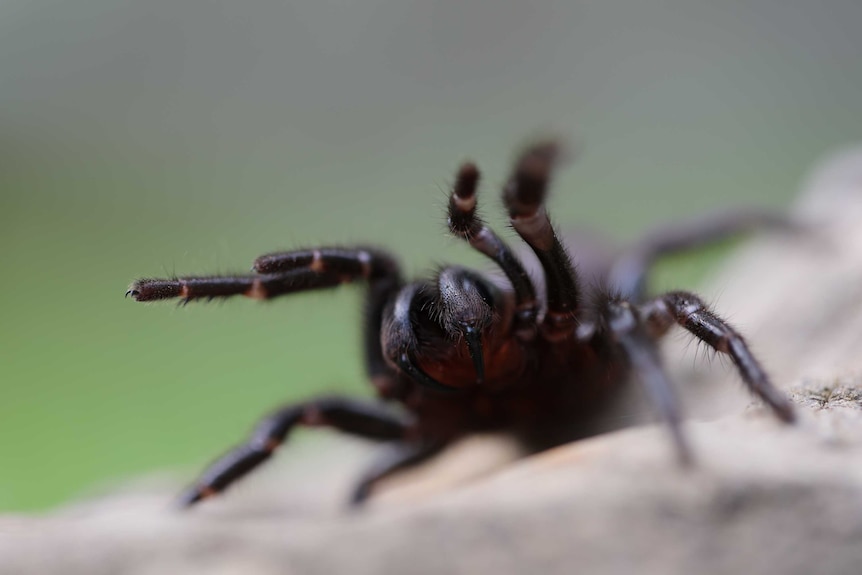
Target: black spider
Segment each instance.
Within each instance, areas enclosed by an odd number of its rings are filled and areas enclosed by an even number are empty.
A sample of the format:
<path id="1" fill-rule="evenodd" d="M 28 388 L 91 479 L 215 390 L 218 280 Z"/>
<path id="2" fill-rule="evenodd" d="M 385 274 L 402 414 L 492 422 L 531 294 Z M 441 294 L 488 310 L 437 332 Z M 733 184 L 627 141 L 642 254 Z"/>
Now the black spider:
<path id="1" fill-rule="evenodd" d="M 360 478 L 351 501 L 364 501 L 377 480 L 430 457 L 457 438 L 481 430 L 509 429 L 537 451 L 593 433 L 597 422 L 633 371 L 668 425 L 681 461 L 689 462 L 691 455 L 680 427 L 680 415 L 672 390 L 661 365 L 655 341 L 677 323 L 707 345 L 731 358 L 747 386 L 786 423 L 795 420 L 790 402 L 772 384 L 740 335 L 693 294 L 679 291 L 646 298 L 644 280 L 650 265 L 662 255 L 708 242 L 771 220 L 768 216 L 746 213 L 726 214 L 653 234 L 621 256 L 582 264 L 578 274 L 549 220 L 543 203 L 559 149 L 555 142 L 540 142 L 525 149 L 518 157 L 502 194 L 513 228 L 537 256 L 544 280 L 538 290 L 513 251 L 476 215 L 477 168 L 468 162 L 459 169 L 449 201 L 449 228 L 495 262 L 506 275 L 505 286 L 471 270 L 453 266 L 444 267 L 432 278 L 405 282 L 393 257 L 381 249 L 326 247 L 268 254 L 255 260 L 253 275 L 137 280 L 126 293 L 138 301 L 178 298 L 184 300 L 242 295 L 263 299 L 366 279 L 365 352 L 367 372 L 381 399 L 403 403 L 409 418 L 378 405 L 341 397 L 316 399 L 283 407 L 259 422 L 250 439 L 215 461 L 182 499 L 188 505 L 219 492 L 269 458 L 294 427 L 327 425 L 348 433 L 389 442 L 389 450 Z M 597 277 L 596 287 L 583 286 L 578 276 Z"/>

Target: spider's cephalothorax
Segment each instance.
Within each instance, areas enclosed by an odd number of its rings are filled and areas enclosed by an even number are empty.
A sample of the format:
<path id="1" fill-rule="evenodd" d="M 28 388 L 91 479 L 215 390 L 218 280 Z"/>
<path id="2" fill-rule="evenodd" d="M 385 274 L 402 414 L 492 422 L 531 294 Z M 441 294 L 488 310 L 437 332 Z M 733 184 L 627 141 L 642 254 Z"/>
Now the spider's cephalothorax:
<path id="1" fill-rule="evenodd" d="M 658 257 L 775 220 L 752 212 L 726 214 L 651 234 L 631 249 L 575 268 L 547 215 L 543 202 L 560 149 L 554 142 L 541 142 L 526 148 L 518 157 L 502 194 L 514 230 L 529 245 L 540 265 L 543 281 L 534 283 L 516 255 L 476 214 L 477 168 L 468 162 L 459 169 L 449 199 L 450 230 L 493 261 L 505 275 L 505 282 L 456 266 L 444 267 L 431 278 L 405 283 L 395 259 L 383 250 L 366 247 L 325 247 L 268 254 L 255 260 L 253 275 L 137 280 L 126 293 L 138 301 L 178 298 L 184 301 L 238 295 L 266 299 L 295 292 L 330 287 L 361 279 L 368 285 L 364 348 L 368 374 L 382 399 L 403 403 L 406 417 L 381 405 L 340 397 L 328 397 L 285 406 L 262 420 L 247 441 L 215 461 L 182 499 L 189 505 L 220 491 L 269 458 L 296 425 L 326 425 L 348 433 L 388 442 L 388 451 L 359 479 L 352 501 L 363 502 L 379 479 L 428 458 L 462 435 L 483 430 L 508 429 L 536 450 L 588 435 L 631 374 L 643 385 L 662 419 L 668 424 L 681 461 L 688 462 L 691 456 L 680 427 L 679 409 L 661 364 L 655 342 L 676 324 L 733 361 L 746 385 L 786 423 L 795 419 L 790 403 L 772 384 L 740 335 L 693 294 L 679 291 L 648 298 L 644 287 L 647 270 Z M 579 276 L 595 278 L 593 286 L 583 285 Z"/>

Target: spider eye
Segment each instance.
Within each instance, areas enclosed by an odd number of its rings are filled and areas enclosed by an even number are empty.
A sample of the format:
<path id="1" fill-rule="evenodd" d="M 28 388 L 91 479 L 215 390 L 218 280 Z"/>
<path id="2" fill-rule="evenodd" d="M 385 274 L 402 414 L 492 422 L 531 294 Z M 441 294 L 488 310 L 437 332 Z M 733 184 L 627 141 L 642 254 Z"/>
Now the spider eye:
<path id="1" fill-rule="evenodd" d="M 495 300 L 494 295 L 484 281 L 479 281 L 481 282 L 476 282 L 475 286 L 476 290 L 479 294 L 483 301 L 489 306 L 493 308 L 495 304 Z"/>

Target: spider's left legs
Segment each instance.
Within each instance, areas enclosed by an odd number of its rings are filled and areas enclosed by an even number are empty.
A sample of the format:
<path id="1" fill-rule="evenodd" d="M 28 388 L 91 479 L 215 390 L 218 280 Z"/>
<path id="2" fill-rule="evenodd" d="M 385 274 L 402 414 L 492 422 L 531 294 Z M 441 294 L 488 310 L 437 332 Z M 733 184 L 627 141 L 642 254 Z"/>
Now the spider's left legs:
<path id="1" fill-rule="evenodd" d="M 545 207 L 545 201 L 553 170 L 560 154 L 559 145 L 552 141 L 536 143 L 524 150 L 516 161 L 512 172 L 503 190 L 503 200 L 508 212 L 512 226 L 518 234 L 530 247 L 539 261 L 545 277 L 547 309 L 543 323 L 543 333 L 550 339 L 567 336 L 571 331 L 581 304 L 581 297 L 578 277 L 574 266 L 551 223 Z"/>
<path id="2" fill-rule="evenodd" d="M 769 228 L 792 231 L 797 226 L 786 217 L 770 211 L 753 209 L 741 209 L 691 219 L 661 227 L 647 234 L 626 251 L 615 262 L 610 272 L 609 284 L 627 300 L 638 302 L 643 301 L 646 296 L 646 288 L 647 276 L 654 264 L 662 257 L 702 247 L 728 239 L 738 235 L 756 230 Z"/>
<path id="3" fill-rule="evenodd" d="M 195 485 L 182 495 L 181 502 L 186 505 L 192 505 L 205 498 L 217 494 L 270 458 L 277 447 L 284 442 L 290 432 L 297 426 L 328 426 L 350 434 L 376 440 L 405 440 L 412 429 L 411 425 L 384 408 L 374 404 L 341 397 L 329 397 L 286 406 L 265 418 L 258 424 L 247 441 L 231 450 L 208 467 Z"/>
<path id="4" fill-rule="evenodd" d="M 718 316 L 696 295 L 688 292 L 676 291 L 659 296 L 643 304 L 640 309 L 653 337 L 658 337 L 664 334 L 672 325 L 677 324 L 718 352 L 730 356 L 747 387 L 767 404 L 781 420 L 787 423 L 793 422 L 796 416 L 791 403 L 785 395 L 772 384 L 766 373 L 752 353 L 742 336 L 724 320 Z"/>
<path id="5" fill-rule="evenodd" d="M 603 308 L 604 319 L 612 339 L 623 352 L 636 378 L 640 381 L 658 412 L 662 420 L 668 425 L 680 462 L 688 465 L 692 460 L 692 454 L 681 427 L 681 412 L 671 384 L 662 366 L 658 350 L 635 310 L 629 302 L 608 297 Z"/>
<path id="6" fill-rule="evenodd" d="M 515 295 L 515 308 L 514 330 L 524 338 L 529 339 L 534 335 L 538 304 L 533 283 L 523 266 L 511 249 L 482 219 L 477 213 L 477 189 L 480 175 L 477 167 L 471 163 L 465 163 L 458 171 L 450 196 L 448 211 L 448 222 L 451 233 L 469 242 L 472 247 L 494 261 L 507 276 Z"/>
<path id="7" fill-rule="evenodd" d="M 387 446 L 384 449 L 364 472 L 355 485 L 350 497 L 350 505 L 357 506 L 363 504 L 370 496 L 374 487 L 379 481 L 400 471 L 419 464 L 438 454 L 445 445 L 441 442 L 427 442 L 419 443 L 395 442 Z"/>

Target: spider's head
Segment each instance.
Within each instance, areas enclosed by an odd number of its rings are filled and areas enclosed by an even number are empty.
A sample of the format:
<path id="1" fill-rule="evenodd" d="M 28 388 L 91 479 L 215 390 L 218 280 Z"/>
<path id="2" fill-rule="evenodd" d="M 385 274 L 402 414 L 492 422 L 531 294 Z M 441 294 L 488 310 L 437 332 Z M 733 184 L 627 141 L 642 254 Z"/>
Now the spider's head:
<path id="1" fill-rule="evenodd" d="M 523 370 L 525 358 L 508 331 L 514 307 L 512 297 L 482 276 L 470 270 L 455 266 L 442 268 L 432 281 L 411 283 L 402 288 L 385 310 L 381 328 L 381 344 L 388 363 L 420 386 L 442 392 L 468 388 L 477 385 L 504 385 Z"/>
<path id="2" fill-rule="evenodd" d="M 438 322 L 449 338 L 457 343 L 463 341 L 466 345 L 476 372 L 476 382 L 482 384 L 485 378 L 485 364 L 483 344 L 483 336 L 494 320 L 495 290 L 493 286 L 478 275 L 464 268 L 448 267 L 440 272 L 437 279 L 437 304 Z"/>
<path id="3" fill-rule="evenodd" d="M 512 294 L 476 272 L 458 266 L 447 266 L 438 271 L 433 280 L 410 283 L 400 289 L 384 310 L 379 340 L 388 364 L 421 387 L 439 392 L 453 392 L 479 385 L 495 390 L 508 386 L 520 376 L 527 364 L 525 349 L 511 333 L 515 304 Z"/>

